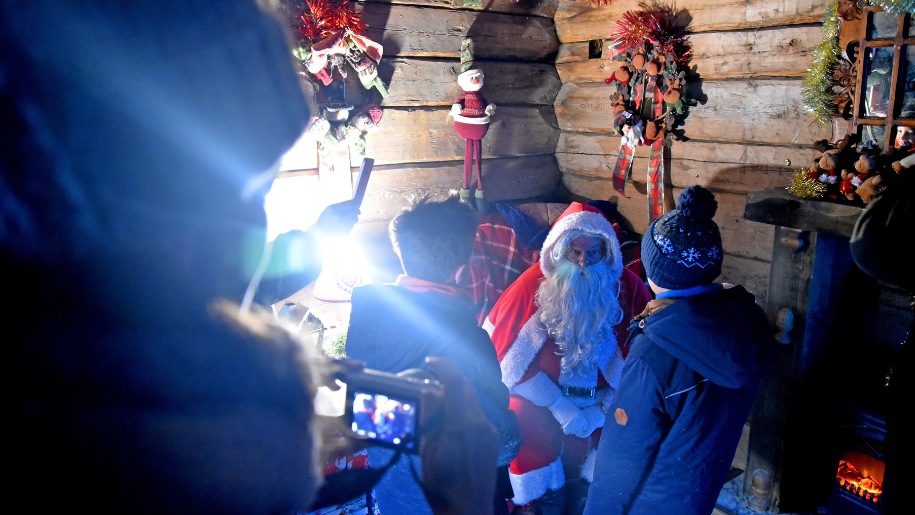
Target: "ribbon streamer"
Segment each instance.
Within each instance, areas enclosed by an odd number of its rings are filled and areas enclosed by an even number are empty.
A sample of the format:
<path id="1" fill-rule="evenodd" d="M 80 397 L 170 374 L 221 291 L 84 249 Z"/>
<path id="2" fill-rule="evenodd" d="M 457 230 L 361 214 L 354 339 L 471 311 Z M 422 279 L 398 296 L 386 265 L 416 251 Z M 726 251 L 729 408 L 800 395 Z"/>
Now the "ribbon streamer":
<path id="1" fill-rule="evenodd" d="M 662 138 L 657 138 L 649 143 L 650 149 L 649 164 L 646 177 L 649 223 L 664 213 L 664 147 Z M 632 102 L 637 112 L 647 115 L 643 119 L 654 120 L 663 117 L 665 104 L 663 98 L 663 93 L 657 84 L 657 77 L 646 77 L 634 86 Z M 633 137 L 629 136 L 622 139 L 620 148 L 613 173 L 613 186 L 616 191 L 625 196 L 625 185 L 630 174 L 636 146 L 640 144 L 647 144 L 640 138 L 633 141 Z M 643 102 L 647 95 L 649 102 Z"/>

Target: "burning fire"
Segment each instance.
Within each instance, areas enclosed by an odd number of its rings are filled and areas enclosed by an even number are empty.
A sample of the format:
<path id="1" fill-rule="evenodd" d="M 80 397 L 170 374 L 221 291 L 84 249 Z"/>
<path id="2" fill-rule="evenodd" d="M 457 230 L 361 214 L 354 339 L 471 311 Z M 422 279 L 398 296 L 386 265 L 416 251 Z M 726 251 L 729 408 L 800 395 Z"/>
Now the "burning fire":
<path id="1" fill-rule="evenodd" d="M 877 503 L 882 493 L 882 485 L 884 465 L 880 460 L 853 451 L 845 454 L 844 459 L 839 460 L 836 476 L 838 485 L 848 491 L 864 499 Z M 857 455 L 855 461 L 858 466 L 853 463 L 849 455 Z M 869 471 L 867 467 L 872 467 L 873 473 Z"/>

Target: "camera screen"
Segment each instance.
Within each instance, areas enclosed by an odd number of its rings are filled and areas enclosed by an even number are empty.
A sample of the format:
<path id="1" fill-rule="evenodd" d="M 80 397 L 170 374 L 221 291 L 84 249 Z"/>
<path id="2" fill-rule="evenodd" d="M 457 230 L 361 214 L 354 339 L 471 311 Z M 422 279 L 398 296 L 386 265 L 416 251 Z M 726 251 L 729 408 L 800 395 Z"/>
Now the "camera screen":
<path id="1" fill-rule="evenodd" d="M 401 447 L 407 450 L 415 450 L 415 433 L 417 421 L 418 403 L 412 400 L 399 399 L 382 394 L 356 390 L 352 397 L 352 413 L 351 428 L 354 433 L 362 437 L 395 447 Z"/>

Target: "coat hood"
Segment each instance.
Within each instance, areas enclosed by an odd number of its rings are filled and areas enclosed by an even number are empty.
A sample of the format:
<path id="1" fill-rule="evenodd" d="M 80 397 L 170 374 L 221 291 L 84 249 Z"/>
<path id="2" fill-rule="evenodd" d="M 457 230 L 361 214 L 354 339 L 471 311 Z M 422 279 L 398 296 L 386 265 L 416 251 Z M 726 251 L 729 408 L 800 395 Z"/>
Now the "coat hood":
<path id="1" fill-rule="evenodd" d="M 738 388 L 754 382 L 759 376 L 768 351 L 775 346 L 775 340 L 765 312 L 755 302 L 754 297 L 741 286 L 730 286 L 723 289 L 680 299 L 646 318 L 642 330 L 656 344 L 714 383 L 727 388 Z"/>

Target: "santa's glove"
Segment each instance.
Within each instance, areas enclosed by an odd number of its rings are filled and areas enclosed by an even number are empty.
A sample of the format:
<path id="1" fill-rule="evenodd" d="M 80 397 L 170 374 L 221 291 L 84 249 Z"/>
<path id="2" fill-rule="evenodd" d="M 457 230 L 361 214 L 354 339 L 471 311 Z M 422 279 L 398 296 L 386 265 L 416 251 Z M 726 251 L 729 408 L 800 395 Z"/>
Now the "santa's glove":
<path id="1" fill-rule="evenodd" d="M 456 104 L 453 104 L 449 112 L 448 116 L 455 116 L 460 115 L 462 110 L 462 106 L 460 104 L 454 103 Z"/>
<path id="2" fill-rule="evenodd" d="M 582 411 L 573 403 L 564 397 L 561 397 L 547 407 L 551 412 L 562 428 L 564 434 L 575 434 L 586 431 L 587 421 L 582 415 Z"/>
<path id="3" fill-rule="evenodd" d="M 486 115 L 493 115 L 497 107 L 493 104 L 489 104 L 485 107 L 484 111 Z"/>
<path id="4" fill-rule="evenodd" d="M 580 418 L 585 420 L 582 431 L 573 433 L 571 433 L 578 437 L 583 438 L 590 436 L 597 428 L 603 427 L 605 420 L 605 415 L 598 404 L 596 405 L 581 409 L 581 413 Z"/>

